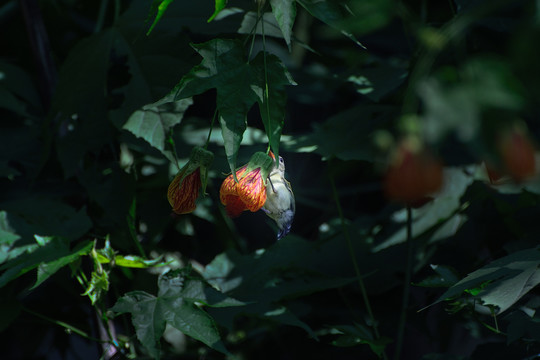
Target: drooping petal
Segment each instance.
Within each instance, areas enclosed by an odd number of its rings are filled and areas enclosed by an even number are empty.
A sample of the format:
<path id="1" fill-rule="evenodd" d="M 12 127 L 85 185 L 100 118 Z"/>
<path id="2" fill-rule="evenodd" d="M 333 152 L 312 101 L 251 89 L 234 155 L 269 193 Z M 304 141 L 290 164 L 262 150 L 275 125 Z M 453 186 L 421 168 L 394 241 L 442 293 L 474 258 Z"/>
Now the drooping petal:
<path id="1" fill-rule="evenodd" d="M 227 214 L 231 217 L 239 216 L 243 211 L 248 210 L 254 212 L 259 210 L 264 204 L 266 200 L 266 189 L 261 174 L 260 167 L 246 173 L 247 165 L 237 170 L 236 175 L 239 180 L 238 184 L 231 173 L 223 182 L 220 189 L 220 199 L 222 204 L 226 206 Z"/>
<path id="2" fill-rule="evenodd" d="M 221 187 L 220 188 L 220 198 L 221 202 L 223 205 L 227 205 L 227 201 L 226 196 L 231 195 L 237 196 L 237 184 L 232 174 L 230 174 L 222 183 Z M 241 177 L 244 172 L 245 172 L 246 166 L 245 166 L 241 168 L 236 172 L 237 177 Z"/>
<path id="3" fill-rule="evenodd" d="M 262 179 L 261 172 L 259 168 L 257 168 L 249 173 L 239 180 L 239 182 L 237 185 L 237 192 L 240 199 L 244 202 L 246 206 L 250 211 L 255 212 L 262 208 L 266 200 L 266 188 Z"/>
<path id="4" fill-rule="evenodd" d="M 225 202 L 225 204 L 227 215 L 232 218 L 237 217 L 243 212 L 243 211 L 248 210 L 245 204 L 238 196 L 232 195 L 228 195 L 224 197 Z"/>
<path id="5" fill-rule="evenodd" d="M 168 200 L 173 209 L 174 212 L 178 214 L 184 214 L 192 212 L 196 207 L 195 202 L 198 196 L 201 185 L 200 169 L 198 168 L 190 174 L 184 177 L 186 170 L 184 167 L 176 176 L 170 184 L 168 190 Z"/>
<path id="6" fill-rule="evenodd" d="M 230 196 L 236 196 L 236 182 L 235 182 L 232 174 L 231 173 L 222 183 L 220 189 L 220 200 L 223 205 L 227 205 L 227 197 Z"/>

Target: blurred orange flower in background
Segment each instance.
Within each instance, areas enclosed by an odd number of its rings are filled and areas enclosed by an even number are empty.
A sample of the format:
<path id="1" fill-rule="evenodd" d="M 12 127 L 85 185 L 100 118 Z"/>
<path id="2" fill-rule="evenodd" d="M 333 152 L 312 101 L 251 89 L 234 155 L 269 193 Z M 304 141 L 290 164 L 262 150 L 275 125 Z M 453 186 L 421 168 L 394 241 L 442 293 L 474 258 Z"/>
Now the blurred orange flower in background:
<path id="1" fill-rule="evenodd" d="M 502 170 L 512 177 L 516 182 L 520 182 L 535 175 L 536 171 L 535 156 L 535 147 L 529 137 L 526 128 L 522 127 L 517 122 L 514 126 L 504 130 L 499 136 L 497 140 L 497 146 L 502 164 Z"/>
<path id="2" fill-rule="evenodd" d="M 424 202 L 429 195 L 439 190 L 442 185 L 443 179 L 443 169 L 442 165 L 422 144 L 417 138 L 404 138 L 398 145 L 391 157 L 384 179 L 384 190 L 387 197 L 392 200 L 406 203 L 413 206 L 418 203 Z"/>

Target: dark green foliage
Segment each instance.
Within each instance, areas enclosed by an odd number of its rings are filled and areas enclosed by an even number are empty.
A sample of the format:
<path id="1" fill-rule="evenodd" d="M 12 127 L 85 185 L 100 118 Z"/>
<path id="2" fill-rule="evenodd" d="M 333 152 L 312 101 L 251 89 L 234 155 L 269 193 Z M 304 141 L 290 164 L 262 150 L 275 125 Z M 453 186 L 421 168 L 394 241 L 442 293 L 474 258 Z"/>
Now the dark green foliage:
<path id="1" fill-rule="evenodd" d="M 540 163 L 536 160 L 540 134 L 538 44 L 540 37 L 538 1 L 267 0 L 209 1 L 8 1 L 0 7 L 1 42 L 0 79 L 0 320 L 2 359 L 104 358 L 261 359 L 533 359 L 540 353 L 539 274 Z M 296 214 L 290 234 L 276 243 L 276 226 L 261 211 L 230 219 L 220 201 L 220 187 L 225 176 L 265 149 L 283 157 L 296 200 Z M 385 172 L 390 164 L 404 165 L 424 150 L 444 166 L 442 188 L 413 203 L 394 203 L 385 197 Z M 169 183 L 190 159 L 194 146 L 214 155 L 192 213 L 176 215 L 167 200 Z M 396 150 L 404 139 L 412 142 L 411 159 Z"/>

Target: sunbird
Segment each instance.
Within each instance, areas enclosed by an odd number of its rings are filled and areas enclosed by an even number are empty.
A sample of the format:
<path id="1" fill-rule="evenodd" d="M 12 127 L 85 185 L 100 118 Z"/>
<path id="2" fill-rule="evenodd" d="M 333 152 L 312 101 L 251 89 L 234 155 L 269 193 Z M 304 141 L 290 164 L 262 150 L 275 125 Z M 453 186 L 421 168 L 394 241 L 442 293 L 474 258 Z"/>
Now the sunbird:
<path id="1" fill-rule="evenodd" d="M 275 166 L 269 175 L 266 187 L 267 197 L 264 205 L 262 209 L 266 214 L 276 222 L 279 230 L 277 236 L 277 240 L 279 240 L 288 234 L 290 231 L 295 213 L 295 198 L 290 184 L 285 178 L 285 164 L 283 158 L 279 155 L 279 166 Z"/>

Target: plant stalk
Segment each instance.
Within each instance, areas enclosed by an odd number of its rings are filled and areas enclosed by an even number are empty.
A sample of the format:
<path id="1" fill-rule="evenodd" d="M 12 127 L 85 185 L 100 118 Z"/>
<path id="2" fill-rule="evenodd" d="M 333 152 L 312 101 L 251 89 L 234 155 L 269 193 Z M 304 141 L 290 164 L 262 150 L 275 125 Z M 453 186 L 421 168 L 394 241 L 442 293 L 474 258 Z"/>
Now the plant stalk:
<path id="1" fill-rule="evenodd" d="M 414 259 L 414 244 L 412 234 L 412 208 L 407 204 L 407 234 L 406 241 L 407 253 L 405 277 L 402 300 L 402 305 L 398 328 L 398 333 L 394 358 L 395 360 L 399 360 L 401 356 L 405 328 L 407 317 L 407 310 L 409 303 L 411 278 Z"/>
<path id="2" fill-rule="evenodd" d="M 333 175 L 329 176 L 333 194 L 341 224 L 343 233 L 347 243 L 348 249 L 352 262 L 355 273 L 362 296 L 371 324 L 376 340 L 380 338 L 377 322 L 374 316 L 369 299 L 363 279 L 359 267 L 354 251 L 354 249 L 350 235 L 345 220 L 334 180 Z M 387 359 L 386 353 L 383 350 L 383 359 Z"/>

